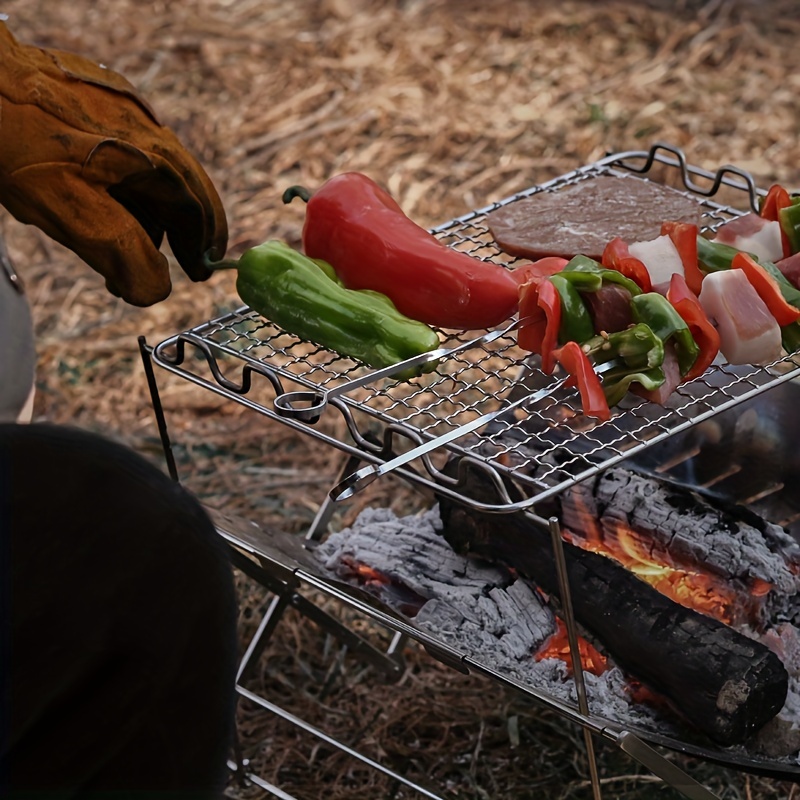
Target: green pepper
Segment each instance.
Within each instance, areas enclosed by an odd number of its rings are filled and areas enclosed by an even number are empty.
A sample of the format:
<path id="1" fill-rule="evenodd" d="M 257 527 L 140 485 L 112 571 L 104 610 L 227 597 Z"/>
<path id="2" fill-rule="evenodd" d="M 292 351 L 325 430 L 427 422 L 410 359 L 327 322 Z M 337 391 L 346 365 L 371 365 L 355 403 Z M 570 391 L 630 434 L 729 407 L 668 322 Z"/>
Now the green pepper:
<path id="1" fill-rule="evenodd" d="M 778 211 L 778 221 L 789 242 L 790 247 L 793 254 L 800 252 L 800 197 L 794 195 L 791 199 L 791 204 L 783 208 Z"/>
<path id="2" fill-rule="evenodd" d="M 577 255 L 570 260 L 558 274 L 563 276 L 572 281 L 580 291 L 598 291 L 604 283 L 614 283 L 628 290 L 633 297 L 643 292 L 637 283 L 626 277 L 619 271 L 605 268 L 598 262 L 584 255 Z"/>
<path id="3" fill-rule="evenodd" d="M 654 292 L 639 295 L 632 299 L 632 310 L 634 320 L 646 323 L 661 340 L 665 344 L 672 339 L 674 345 L 680 371 L 683 376 L 691 369 L 699 354 L 699 349 L 686 323 L 666 298 Z"/>
<path id="4" fill-rule="evenodd" d="M 626 394 L 633 383 L 638 383 L 647 391 L 655 390 L 663 384 L 666 378 L 661 366 L 643 370 L 627 369 L 623 367 L 613 368 L 603 375 L 603 385 L 609 407 L 619 403 Z"/>
<path id="5" fill-rule="evenodd" d="M 795 353 L 800 347 L 800 322 L 795 322 L 788 325 L 781 327 L 781 335 L 782 345 L 788 354 Z"/>
<path id="6" fill-rule="evenodd" d="M 570 341 L 582 343 L 594 335 L 593 323 L 585 304 L 573 283 L 558 274 L 549 277 L 558 292 L 561 304 L 561 321 L 559 329 L 559 341 L 562 345 Z"/>
<path id="7" fill-rule="evenodd" d="M 388 366 L 439 347 L 440 343 L 437 333 L 429 326 L 401 315 L 387 296 L 368 290 L 348 290 L 336 281 L 334 272 L 328 265 L 308 258 L 281 241 L 271 240 L 246 251 L 237 261 L 223 265 L 237 268 L 236 289 L 243 302 L 287 332 L 377 368 Z M 419 373 L 433 371 L 436 362 L 429 362 L 420 369 L 404 371 L 394 377 L 407 379 Z"/>
<path id="8" fill-rule="evenodd" d="M 730 269 L 732 264 L 733 258 L 740 252 L 737 248 L 718 242 L 714 242 L 699 234 L 697 238 L 698 252 L 698 261 L 701 268 L 704 272 L 713 272 Z"/>
<path id="9" fill-rule="evenodd" d="M 602 363 L 615 359 L 623 361 L 624 365 L 612 369 L 603 375 L 603 386 L 606 398 L 610 406 L 616 405 L 626 394 L 631 384 L 635 382 L 639 383 L 646 389 L 651 390 L 661 385 L 665 379 L 662 367 L 664 357 L 664 343 L 647 324 L 637 323 L 622 331 L 596 336 L 584 343 L 583 350 L 596 363 Z"/>
<path id="10" fill-rule="evenodd" d="M 637 369 L 647 369 L 662 365 L 664 358 L 664 344 L 649 325 L 640 322 L 624 330 L 608 334 L 599 334 L 584 342 L 583 347 L 584 352 L 593 359 L 595 363 L 602 363 L 615 359 L 620 359 L 629 367 Z"/>

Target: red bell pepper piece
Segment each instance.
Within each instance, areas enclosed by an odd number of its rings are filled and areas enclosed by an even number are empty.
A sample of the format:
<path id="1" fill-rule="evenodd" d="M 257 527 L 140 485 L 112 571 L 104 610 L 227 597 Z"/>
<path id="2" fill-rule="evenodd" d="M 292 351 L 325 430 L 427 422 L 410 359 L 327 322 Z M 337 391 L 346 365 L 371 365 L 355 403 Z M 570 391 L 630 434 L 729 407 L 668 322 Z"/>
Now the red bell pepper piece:
<path id="1" fill-rule="evenodd" d="M 772 221 L 776 221 L 780 222 L 780 218 L 779 214 L 780 210 L 792 205 L 791 197 L 786 189 L 778 184 L 774 184 L 769 189 L 763 201 L 759 213 L 762 218 Z M 788 257 L 792 255 L 792 251 L 790 239 L 781 226 L 781 236 L 784 258 Z"/>
<path id="2" fill-rule="evenodd" d="M 604 267 L 615 270 L 632 280 L 645 292 L 652 292 L 652 285 L 649 273 L 646 267 L 642 261 L 630 255 L 627 243 L 619 237 L 615 237 L 607 244 L 601 257 L 601 263 Z"/>
<path id="3" fill-rule="evenodd" d="M 556 287 L 548 280 L 534 280 L 520 287 L 519 318 L 531 317 L 530 321 L 520 326 L 517 338 L 518 345 L 522 348 L 541 355 L 541 368 L 546 374 L 551 374 L 555 366 L 554 352 L 558 343 L 558 335 L 561 322 L 561 301 Z"/>
<path id="4" fill-rule="evenodd" d="M 662 223 L 661 235 L 668 235 L 679 254 L 684 270 L 685 279 L 689 289 L 695 294 L 699 296 L 702 286 L 703 274 L 699 267 L 697 239 L 699 231 L 697 225 L 690 223 L 670 221 Z"/>
<path id="5" fill-rule="evenodd" d="M 401 314 L 427 324 L 445 328 L 475 330 L 493 327 L 507 320 L 517 311 L 519 283 L 510 270 L 451 248 L 406 216 L 392 196 L 368 177 L 360 173 L 350 172 L 336 175 L 321 186 L 313 195 L 301 187 L 292 187 L 283 194 L 284 203 L 299 196 L 308 203 L 302 235 L 303 248 L 307 256 L 328 262 L 348 289 L 371 289 L 389 297 Z"/>
<path id="6" fill-rule="evenodd" d="M 548 256 L 537 260 L 529 264 L 526 264 L 515 269 L 512 274 L 518 281 L 521 286 L 532 281 L 539 282 L 545 278 L 562 271 L 565 266 L 569 263 L 567 259 L 556 256 Z"/>
<path id="7" fill-rule="evenodd" d="M 781 327 L 792 324 L 800 318 L 800 309 L 787 302 L 774 278 L 757 262 L 748 253 L 738 252 L 732 260 L 732 268 L 742 269 L 753 287 L 764 302 L 770 312 Z"/>
<path id="8" fill-rule="evenodd" d="M 676 273 L 672 275 L 667 293 L 667 299 L 688 326 L 693 338 L 698 346 L 699 352 L 696 360 L 683 379 L 689 381 L 705 373 L 719 352 L 720 338 L 718 331 L 709 320 L 696 295 L 690 290 L 684 277 Z"/>
<path id="9" fill-rule="evenodd" d="M 772 221 L 779 221 L 778 211 L 783 208 L 791 205 L 791 198 L 788 191 L 783 187 L 777 184 L 773 184 L 770 188 L 765 196 L 760 208 L 759 213 L 762 218 Z"/>
<path id="10" fill-rule="evenodd" d="M 568 387 L 577 385 L 579 390 L 584 414 L 604 421 L 610 419 L 611 414 L 601 381 L 586 354 L 577 342 L 569 341 L 555 352 L 555 357 L 571 377 L 567 382 Z"/>

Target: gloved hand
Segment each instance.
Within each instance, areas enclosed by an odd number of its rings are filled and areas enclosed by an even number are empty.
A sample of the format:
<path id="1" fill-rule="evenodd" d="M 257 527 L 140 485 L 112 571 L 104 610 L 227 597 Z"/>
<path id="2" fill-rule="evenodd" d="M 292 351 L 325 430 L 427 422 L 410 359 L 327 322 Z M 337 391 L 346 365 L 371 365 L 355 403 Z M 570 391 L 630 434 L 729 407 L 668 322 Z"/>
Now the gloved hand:
<path id="1" fill-rule="evenodd" d="M 0 21 L 0 201 L 16 219 L 35 226 L 70 249 L 105 278 L 108 290 L 132 304 L 146 307 L 165 298 L 172 288 L 166 257 L 159 251 L 165 232 L 177 261 L 193 281 L 207 280 L 211 273 L 203 259 L 220 260 L 227 246 L 227 225 L 223 205 L 207 174 L 169 129 L 159 123 L 152 110 L 125 78 L 80 56 L 20 44 Z"/>

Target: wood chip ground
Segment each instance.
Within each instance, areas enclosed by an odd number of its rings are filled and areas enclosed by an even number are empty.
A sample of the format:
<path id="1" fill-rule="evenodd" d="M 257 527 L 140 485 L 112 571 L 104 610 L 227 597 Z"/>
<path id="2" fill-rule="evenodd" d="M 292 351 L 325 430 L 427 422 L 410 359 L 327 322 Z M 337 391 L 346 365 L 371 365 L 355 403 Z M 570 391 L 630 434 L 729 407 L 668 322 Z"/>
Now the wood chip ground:
<path id="1" fill-rule="evenodd" d="M 683 147 L 691 162 L 710 169 L 729 162 L 751 171 L 760 185 L 800 186 L 800 13 L 796 0 L 545 2 L 541 0 L 295 0 L 143 0 L 6 0 L 1 9 L 19 39 L 79 52 L 126 74 L 205 165 L 223 197 L 229 220 L 231 257 L 269 237 L 299 244 L 303 205 L 282 206 L 280 193 L 292 183 L 313 187 L 339 171 L 360 169 L 387 186 L 410 217 L 429 227 L 613 152 L 642 149 L 659 140 Z M 341 663 L 345 686 L 328 686 L 324 656 L 331 645 L 312 625 L 289 615 L 255 682 L 267 693 L 296 695 L 294 710 L 370 753 L 426 779 L 453 798 L 590 798 L 581 736 L 560 718 L 410 650 L 403 680 L 376 690 L 368 672 L 346 657 Z M 99 430 L 164 463 L 136 342 L 140 333 L 153 342 L 239 305 L 230 273 L 193 285 L 176 268 L 171 298 L 148 310 L 129 307 L 106 294 L 102 281 L 71 253 L 3 214 L 0 225 L 30 291 L 37 329 L 39 362 L 35 418 Z M 341 465 L 344 456 L 178 379 L 160 375 L 161 391 L 183 479 L 205 502 L 289 531 L 302 532 Z M 413 796 L 247 706 L 241 712 L 242 742 L 258 772 L 300 798 L 368 798 Z M 725 798 L 760 800 L 800 796 L 796 786 L 687 761 L 686 768 Z M 612 798 L 672 797 L 614 747 L 599 746 L 604 790 Z M 381 480 L 336 515 L 336 526 L 348 525 L 365 505 L 384 505 L 406 514 L 430 501 Z M 252 633 L 264 594 L 242 577 L 242 641 Z M 257 796 L 246 789 L 231 787 L 233 797 Z"/>

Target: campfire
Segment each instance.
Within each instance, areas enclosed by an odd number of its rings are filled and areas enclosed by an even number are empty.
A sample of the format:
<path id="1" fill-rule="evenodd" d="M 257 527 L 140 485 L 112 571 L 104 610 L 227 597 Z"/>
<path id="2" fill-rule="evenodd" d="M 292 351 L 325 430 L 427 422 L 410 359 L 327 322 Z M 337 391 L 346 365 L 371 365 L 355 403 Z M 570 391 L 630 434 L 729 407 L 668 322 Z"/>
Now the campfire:
<path id="1" fill-rule="evenodd" d="M 782 528 L 749 515 L 712 506 L 686 490 L 629 469 L 615 468 L 566 492 L 556 505 L 563 531 L 576 618 L 580 626 L 579 648 L 593 712 L 609 719 L 684 738 L 706 737 L 721 747 L 763 748 L 766 736 L 770 752 L 794 764 L 800 763 L 800 664 L 798 591 L 800 587 L 800 548 Z M 382 509 L 365 512 L 354 527 L 330 536 L 316 551 L 328 568 L 371 593 L 439 637 L 560 698 L 575 701 L 571 654 L 562 618 L 549 536 L 522 514 L 484 514 L 439 497 L 439 504 L 421 517 L 398 519 Z M 492 488 L 475 473 L 470 492 L 485 502 Z"/>
<path id="2" fill-rule="evenodd" d="M 569 675 L 573 674 L 572 654 L 569 645 L 566 625 L 560 617 L 556 617 L 556 630 L 533 655 L 538 662 L 550 658 L 557 658 L 564 661 Z M 578 642 L 579 653 L 583 670 L 597 676 L 602 675 L 608 667 L 608 659 L 603 655 L 589 642 L 584 637 L 579 637 Z"/>

